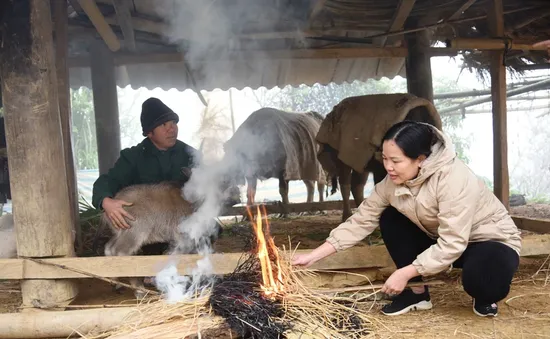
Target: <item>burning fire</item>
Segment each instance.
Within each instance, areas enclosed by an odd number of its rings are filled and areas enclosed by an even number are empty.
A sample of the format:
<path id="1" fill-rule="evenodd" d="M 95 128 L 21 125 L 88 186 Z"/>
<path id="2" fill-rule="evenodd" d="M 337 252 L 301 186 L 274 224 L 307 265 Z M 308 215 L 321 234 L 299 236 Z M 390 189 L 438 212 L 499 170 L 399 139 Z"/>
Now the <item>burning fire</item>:
<path id="1" fill-rule="evenodd" d="M 257 208 L 257 218 L 255 222 L 248 207 L 247 209 L 257 240 L 257 255 L 261 265 L 262 277 L 263 283 L 260 285 L 265 296 L 270 296 L 282 292 L 284 289 L 278 253 L 277 249 L 270 234 L 269 223 L 266 216 L 265 220 L 267 239 L 263 231 L 263 217 L 258 205 Z M 276 267 L 276 279 L 273 273 L 273 263 Z M 263 211 L 263 215 L 267 216 L 267 214 L 264 206 L 262 206 Z M 270 252 L 274 258 L 274 264 L 270 257 Z"/>

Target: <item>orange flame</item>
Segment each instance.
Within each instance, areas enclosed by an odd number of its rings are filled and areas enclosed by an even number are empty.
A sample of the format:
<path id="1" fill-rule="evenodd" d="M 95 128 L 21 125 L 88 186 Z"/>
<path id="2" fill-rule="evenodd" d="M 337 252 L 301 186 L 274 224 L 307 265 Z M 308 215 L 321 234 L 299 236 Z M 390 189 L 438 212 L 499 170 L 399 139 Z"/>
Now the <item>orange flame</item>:
<path id="1" fill-rule="evenodd" d="M 269 222 L 265 217 L 267 239 L 264 234 L 263 229 L 263 218 L 258 205 L 257 208 L 257 219 L 255 223 L 248 206 L 247 209 L 257 240 L 257 254 L 261 265 L 262 277 L 262 283 L 261 287 L 265 295 L 268 296 L 282 292 L 284 290 L 281 270 L 278 253 L 277 249 L 270 234 Z M 270 257 L 271 252 L 273 255 L 275 264 L 277 267 L 277 279 L 274 278 L 273 272 L 272 261 Z M 263 215 L 267 216 L 265 206 L 262 205 Z"/>

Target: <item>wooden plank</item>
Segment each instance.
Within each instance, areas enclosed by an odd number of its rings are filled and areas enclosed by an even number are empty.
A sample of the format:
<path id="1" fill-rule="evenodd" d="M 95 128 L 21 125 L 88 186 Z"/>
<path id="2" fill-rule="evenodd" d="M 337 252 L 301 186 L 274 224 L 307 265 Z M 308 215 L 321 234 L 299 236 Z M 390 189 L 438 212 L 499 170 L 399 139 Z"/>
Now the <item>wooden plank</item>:
<path id="1" fill-rule="evenodd" d="M 64 258 L 46 259 L 42 260 L 77 269 L 108 278 L 123 277 L 141 277 L 154 276 L 168 264 L 172 262 L 177 263 L 178 272 L 184 275 L 186 271 L 195 267 L 196 263 L 203 256 L 197 255 L 180 255 L 176 256 L 160 255 L 158 256 L 130 256 L 108 257 Z M 345 251 L 339 252 L 312 265 L 311 269 L 324 269 L 329 270 L 386 267 L 392 264 L 391 260 L 385 246 L 356 246 Z M 87 278 L 87 276 L 78 273 L 47 265 L 43 265 L 24 259 L 0 259 L 0 279 L 62 279 Z M 233 272 L 243 253 L 215 253 L 210 256 L 214 274 L 227 274 Z M 312 250 L 298 250 L 297 253 L 307 253 Z"/>
<path id="2" fill-rule="evenodd" d="M 289 213 L 316 212 L 320 211 L 333 210 L 342 210 L 343 206 L 343 201 L 326 201 L 324 202 L 300 203 L 293 203 L 288 205 L 287 209 Z M 232 207 L 227 209 L 223 214 L 224 216 L 243 215 L 247 214 L 246 207 L 242 206 L 238 206 L 236 207 Z M 266 210 L 268 214 L 277 214 L 282 213 L 282 208 L 280 203 L 272 203 L 268 204 L 265 204 Z M 350 201 L 351 208 L 356 208 L 356 205 L 354 201 Z"/>
<path id="3" fill-rule="evenodd" d="M 494 193 L 509 211 L 509 182 L 508 159 L 507 134 L 506 77 L 506 70 L 503 63 L 504 55 L 504 51 L 489 51 L 490 63 L 493 122 L 493 149 Z M 502 38 L 504 34 L 504 26 L 503 7 L 502 0 L 492 0 L 488 9 L 489 13 L 488 19 L 491 38 Z"/>
<path id="4" fill-rule="evenodd" d="M 82 8 L 96 29 L 109 49 L 114 52 L 119 50 L 121 46 L 120 42 L 110 26 L 105 19 L 94 0 L 77 0 Z"/>
<path id="5" fill-rule="evenodd" d="M 546 234 L 542 235 L 527 235 L 523 237 L 522 242 L 522 249 L 520 255 L 525 257 L 529 256 L 533 256 L 546 255 L 550 254 L 550 235 Z"/>
<path id="6" fill-rule="evenodd" d="M 154 276 L 169 263 L 173 262 L 177 264 L 178 271 L 181 275 L 196 266 L 196 262 L 203 256 L 195 255 L 180 255 L 176 256 L 132 256 L 42 259 L 46 261 L 74 268 L 108 278 L 127 277 L 141 277 Z M 385 246 L 356 246 L 344 251 L 336 253 L 312 265 L 311 269 L 330 270 L 346 270 L 364 268 L 380 268 L 391 267 L 393 264 Z M 14 280 L 29 279 L 65 279 L 88 278 L 83 275 L 59 268 L 40 264 L 24 259 L 0 259 L 0 279 Z M 537 256 L 550 254 L 550 234 L 538 235 L 525 235 L 522 242 L 521 256 Z M 211 256 L 213 274 L 227 274 L 233 272 L 242 253 L 216 253 Z M 300 250 L 296 253 L 307 253 L 312 250 Z"/>
<path id="7" fill-rule="evenodd" d="M 142 18 L 136 17 L 131 17 L 131 23 L 134 30 L 150 33 L 162 36 L 166 36 L 170 31 L 170 26 L 162 22 L 158 22 Z M 111 25 L 118 25 L 119 23 L 116 17 L 110 16 L 105 18 L 106 22 Z"/>
<path id="8" fill-rule="evenodd" d="M 538 233 L 550 233 L 550 220 L 545 220 L 530 218 L 519 216 L 512 216 L 513 221 L 519 229 L 525 230 Z"/>
<path id="9" fill-rule="evenodd" d="M 322 12 L 327 1 L 325 0 L 319 0 L 315 1 L 314 5 L 310 13 L 308 21 L 309 23 L 309 27 L 312 27 L 314 22 L 318 18 L 320 13 Z"/>
<path id="10" fill-rule="evenodd" d="M 407 49 L 402 47 L 386 47 L 384 48 L 338 48 L 316 49 L 278 50 L 266 50 L 236 51 L 227 53 L 221 60 L 217 55 L 212 55 L 212 60 L 205 56 L 204 61 L 255 60 L 305 59 L 334 59 L 357 58 L 403 58 L 407 56 Z M 185 56 L 180 52 L 169 52 L 165 53 L 153 53 L 141 54 L 119 53 L 114 54 L 114 64 L 118 66 L 124 65 L 141 64 L 166 63 L 174 63 L 183 62 Z M 86 57 L 74 57 L 68 59 L 69 67 L 90 67 L 90 58 Z M 433 49 L 436 50 L 443 50 L 443 48 Z"/>
<path id="11" fill-rule="evenodd" d="M 76 238 L 78 242 L 78 253 L 82 253 L 83 249 L 82 238 L 82 234 L 79 219 L 79 215 L 78 192 L 72 141 L 72 117 L 70 105 L 69 69 L 67 65 L 68 49 L 68 11 L 66 2 L 54 1 L 52 4 L 54 21 L 56 57 L 55 57 L 57 76 L 59 107 L 66 173 L 67 179 L 69 202 L 71 210 L 71 224 L 76 233 Z"/>
<path id="12" fill-rule="evenodd" d="M 467 0 L 464 4 L 459 7 L 447 20 L 448 21 L 450 21 L 458 19 L 462 14 L 464 12 L 473 5 L 476 1 L 477 0 Z"/>
<path id="13" fill-rule="evenodd" d="M 120 27 L 122 31 L 124 38 L 124 44 L 127 49 L 131 51 L 135 51 L 136 47 L 136 43 L 134 33 L 134 31 L 130 9 L 131 3 L 129 0 L 113 0 L 113 4 L 117 15 L 117 20 Z"/>
<path id="14" fill-rule="evenodd" d="M 392 32 L 401 30 L 404 26 L 405 22 L 413 8 L 416 0 L 400 0 L 396 11 L 389 27 L 388 32 Z M 388 37 L 381 37 L 381 47 L 385 47 L 387 42 Z M 390 41 L 394 41 L 398 37 L 389 37 Z"/>

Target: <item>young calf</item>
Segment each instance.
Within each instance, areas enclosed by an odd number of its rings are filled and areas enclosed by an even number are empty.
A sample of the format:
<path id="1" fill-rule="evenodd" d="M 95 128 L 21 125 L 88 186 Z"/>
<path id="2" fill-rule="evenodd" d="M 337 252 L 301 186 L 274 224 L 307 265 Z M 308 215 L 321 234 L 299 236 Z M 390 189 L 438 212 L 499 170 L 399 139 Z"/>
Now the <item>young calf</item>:
<path id="1" fill-rule="evenodd" d="M 184 254 L 196 253 L 197 242 L 189 237 L 187 233 L 181 231 L 178 227 L 184 219 L 192 214 L 197 207 L 183 197 L 180 183 L 164 182 L 156 184 L 143 184 L 130 186 L 123 189 L 115 195 L 114 199 L 119 199 L 133 204 L 124 208 L 136 219 L 126 221 L 130 224 L 130 229 L 119 229 L 113 226 L 107 216 L 103 214 L 101 218 L 102 224 L 110 227 L 114 235 L 105 245 L 105 256 L 126 256 L 135 255 L 142 246 L 155 243 L 170 243 L 173 252 Z M 206 231 L 200 242 L 212 242 L 218 236 L 219 228 L 210 232 Z M 240 202 L 240 198 L 236 197 L 236 192 L 228 191 L 234 194 L 225 199 L 226 205 L 232 205 Z M 130 284 L 135 287 L 143 287 L 142 279 L 130 278 Z M 140 298 L 144 295 L 136 291 L 136 297 Z"/>

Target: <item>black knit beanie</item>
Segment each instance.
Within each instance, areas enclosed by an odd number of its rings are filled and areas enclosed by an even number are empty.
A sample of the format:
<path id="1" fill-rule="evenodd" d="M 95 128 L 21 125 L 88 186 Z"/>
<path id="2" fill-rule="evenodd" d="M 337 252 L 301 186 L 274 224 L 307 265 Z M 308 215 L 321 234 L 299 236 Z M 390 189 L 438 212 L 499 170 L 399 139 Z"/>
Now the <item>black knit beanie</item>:
<path id="1" fill-rule="evenodd" d="M 155 128 L 160 125 L 169 121 L 174 120 L 179 123 L 179 116 L 174 112 L 160 100 L 157 98 L 152 97 L 143 102 L 142 106 L 141 117 L 141 124 L 144 137 Z"/>

